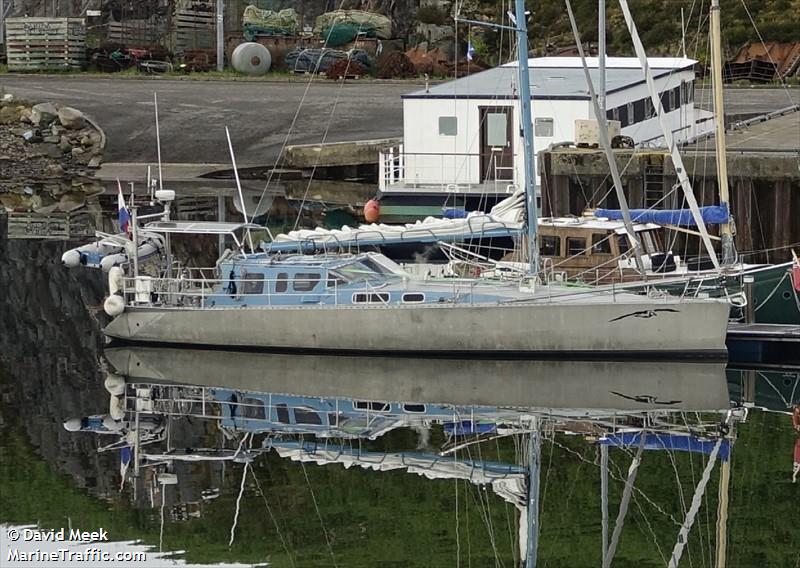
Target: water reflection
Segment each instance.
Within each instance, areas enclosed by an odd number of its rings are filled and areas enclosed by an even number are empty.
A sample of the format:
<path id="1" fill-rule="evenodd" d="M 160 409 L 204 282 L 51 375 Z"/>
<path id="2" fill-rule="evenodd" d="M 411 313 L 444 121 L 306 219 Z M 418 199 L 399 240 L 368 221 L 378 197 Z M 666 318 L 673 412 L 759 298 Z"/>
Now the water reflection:
<path id="1" fill-rule="evenodd" d="M 381 472 L 400 471 L 435 479 L 459 480 L 490 490 L 518 511 L 512 524 L 518 547 L 511 555 L 516 563 L 535 558 L 539 535 L 543 440 L 558 444 L 561 436 L 577 437 L 598 449 L 601 459 L 600 477 L 607 488 L 609 473 L 623 485 L 622 502 L 631 499 L 637 467 L 626 475 L 607 468 L 608 448 L 619 448 L 640 463 L 644 451 L 699 454 L 709 461 L 697 488 L 701 495 L 715 462 L 728 464 L 734 426 L 746 417 L 744 409 L 732 410 L 724 365 L 713 363 L 650 364 L 646 363 L 534 361 L 432 360 L 307 356 L 148 347 L 114 347 L 104 353 L 113 369 L 104 383 L 111 396 L 108 412 L 68 422 L 68 429 L 114 436 L 100 451 L 119 450 L 123 474 L 133 488 L 133 498 L 161 508 L 169 505 L 171 518 L 202 515 L 202 503 L 219 497 L 219 486 L 208 486 L 192 497 L 177 494 L 201 472 L 204 479 L 222 479 L 225 463 L 244 463 L 240 486 L 243 492 L 250 468 L 266 453 L 303 464 L 340 465 Z M 403 429 L 416 434 L 412 443 L 375 446 L 368 444 Z M 489 455 L 480 454 L 488 442 L 498 449 Z M 694 524 L 697 511 L 686 511 L 688 525 Z M 612 556 L 617 545 L 612 538 L 608 546 Z M 184 428 L 192 423 L 195 437 Z M 607 513 L 603 525 L 608 539 Z"/>

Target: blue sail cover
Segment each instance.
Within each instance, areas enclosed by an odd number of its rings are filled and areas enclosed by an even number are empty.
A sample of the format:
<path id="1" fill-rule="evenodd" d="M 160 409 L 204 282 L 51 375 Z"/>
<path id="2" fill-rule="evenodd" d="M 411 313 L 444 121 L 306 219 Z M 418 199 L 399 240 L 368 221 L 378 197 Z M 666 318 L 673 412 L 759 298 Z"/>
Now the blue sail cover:
<path id="1" fill-rule="evenodd" d="M 630 214 L 633 222 L 646 223 L 654 223 L 662 225 L 695 226 L 697 225 L 689 209 L 665 210 L 641 209 L 631 209 Z M 727 205 L 701 207 L 700 210 L 703 221 L 707 224 L 723 224 L 729 222 L 729 213 Z M 619 221 L 623 218 L 621 209 L 598 209 L 594 213 L 595 217 L 601 217 Z"/>
<path id="2" fill-rule="evenodd" d="M 660 433 L 646 433 L 644 450 L 656 450 L 685 451 L 710 455 L 716 443 L 716 440 L 703 440 L 694 436 L 686 435 L 675 435 Z M 606 436 L 600 440 L 600 444 L 618 447 L 637 447 L 640 442 L 641 432 L 627 432 L 618 434 Z M 727 440 L 723 440 L 720 446 L 719 456 L 722 461 L 728 461 L 731 443 Z"/>

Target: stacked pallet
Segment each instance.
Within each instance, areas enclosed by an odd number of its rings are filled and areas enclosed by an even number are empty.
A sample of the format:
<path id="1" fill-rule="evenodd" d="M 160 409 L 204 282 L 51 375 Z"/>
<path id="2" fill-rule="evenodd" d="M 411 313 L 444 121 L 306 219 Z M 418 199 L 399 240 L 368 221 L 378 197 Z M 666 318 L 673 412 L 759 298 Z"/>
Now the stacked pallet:
<path id="1" fill-rule="evenodd" d="M 172 50 L 176 53 L 182 53 L 188 51 L 215 49 L 216 41 L 216 13 L 215 2 L 199 0 L 183 0 L 176 2 L 173 23 Z"/>
<path id="2" fill-rule="evenodd" d="M 129 48 L 143 48 L 161 44 L 166 36 L 166 23 L 163 19 L 155 18 L 148 19 L 130 19 L 119 22 L 112 21 L 108 23 L 107 41 L 124 45 Z"/>
<path id="3" fill-rule="evenodd" d="M 86 57 L 86 33 L 84 20 L 79 18 L 47 18 L 19 17 L 21 18 L 6 18 L 6 48 L 8 69 L 12 71 L 27 70 L 58 70 L 79 69 L 85 65 Z"/>

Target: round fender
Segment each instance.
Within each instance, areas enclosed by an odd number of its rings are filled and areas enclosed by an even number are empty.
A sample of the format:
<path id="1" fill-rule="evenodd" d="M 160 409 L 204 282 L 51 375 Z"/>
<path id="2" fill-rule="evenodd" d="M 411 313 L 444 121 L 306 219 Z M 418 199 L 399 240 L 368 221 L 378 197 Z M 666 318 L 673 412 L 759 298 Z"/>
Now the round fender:
<path id="1" fill-rule="evenodd" d="M 109 411 L 109 415 L 112 420 L 119 421 L 123 419 L 125 415 L 125 410 L 123 400 L 119 397 L 112 395 L 110 396 Z"/>
<path id="2" fill-rule="evenodd" d="M 81 255 L 79 251 L 73 249 L 64 253 L 61 258 L 62 264 L 67 267 L 72 268 L 79 266 L 81 263 Z"/>
<path id="3" fill-rule="evenodd" d="M 104 382 L 104 387 L 111 395 L 118 396 L 122 396 L 125 391 L 126 382 L 124 378 L 119 375 L 112 373 L 108 373 Z"/>
<path id="4" fill-rule="evenodd" d="M 122 291 L 124 284 L 124 271 L 118 266 L 113 266 L 108 271 L 108 277 L 109 291 L 110 295 L 115 295 Z"/>
<path id="5" fill-rule="evenodd" d="M 110 295 L 104 302 L 104 309 L 105 313 L 111 317 L 114 317 L 118 316 L 124 312 L 125 306 L 124 301 L 122 297 L 117 295 Z"/>
<path id="6" fill-rule="evenodd" d="M 241 44 L 234 49 L 231 58 L 232 65 L 236 71 L 250 75 L 262 75 L 269 71 L 271 64 L 271 55 L 268 49 L 264 46 L 255 42 L 247 42 Z"/>
<path id="7" fill-rule="evenodd" d="M 72 432 L 77 432 L 81 430 L 81 418 L 71 418 L 64 422 L 63 426 L 67 431 Z"/>

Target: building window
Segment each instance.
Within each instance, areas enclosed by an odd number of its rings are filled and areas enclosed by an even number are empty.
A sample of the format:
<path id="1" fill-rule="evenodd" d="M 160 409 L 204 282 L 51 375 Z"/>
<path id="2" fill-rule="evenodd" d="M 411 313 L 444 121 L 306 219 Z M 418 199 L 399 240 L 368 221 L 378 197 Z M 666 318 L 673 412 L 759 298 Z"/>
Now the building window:
<path id="1" fill-rule="evenodd" d="M 569 237 L 566 239 L 567 243 L 567 252 L 568 256 L 573 256 L 586 254 L 586 239 L 582 238 L 573 237 Z"/>
<path id="2" fill-rule="evenodd" d="M 288 273 L 279 273 L 276 280 L 275 285 L 275 293 L 283 293 L 287 291 L 288 287 Z"/>
<path id="3" fill-rule="evenodd" d="M 294 276 L 293 285 L 293 290 L 297 292 L 305 292 L 312 291 L 316 286 L 320 278 L 320 273 L 298 273 Z"/>
<path id="4" fill-rule="evenodd" d="M 599 233 L 592 233 L 592 250 L 593 254 L 611 254 L 610 241 L 610 236 L 605 234 Z"/>
<path id="5" fill-rule="evenodd" d="M 487 127 L 486 132 L 488 146 L 505 147 L 507 143 L 508 139 L 507 135 L 508 117 L 507 113 L 492 113 L 490 112 L 486 114 Z"/>
<path id="6" fill-rule="evenodd" d="M 542 137 L 553 137 L 554 133 L 554 122 L 552 118 L 535 118 L 534 123 L 534 135 Z"/>
<path id="7" fill-rule="evenodd" d="M 439 119 L 439 135 L 446 136 L 457 136 L 457 117 L 451 116 L 440 116 Z"/>
<path id="8" fill-rule="evenodd" d="M 645 104 L 645 119 L 649 119 L 655 116 L 655 111 L 651 97 L 644 98 Z"/>
<path id="9" fill-rule="evenodd" d="M 633 103 L 633 122 L 636 123 L 643 122 L 645 118 L 645 99 L 641 99 Z"/>
<path id="10" fill-rule="evenodd" d="M 626 106 L 622 106 L 615 109 L 615 112 L 622 128 L 623 128 L 629 125 L 628 116 L 628 109 L 627 104 Z"/>
<path id="11" fill-rule="evenodd" d="M 540 237 L 540 254 L 544 256 L 560 256 L 561 248 L 561 240 L 559 236 L 544 235 Z"/>

